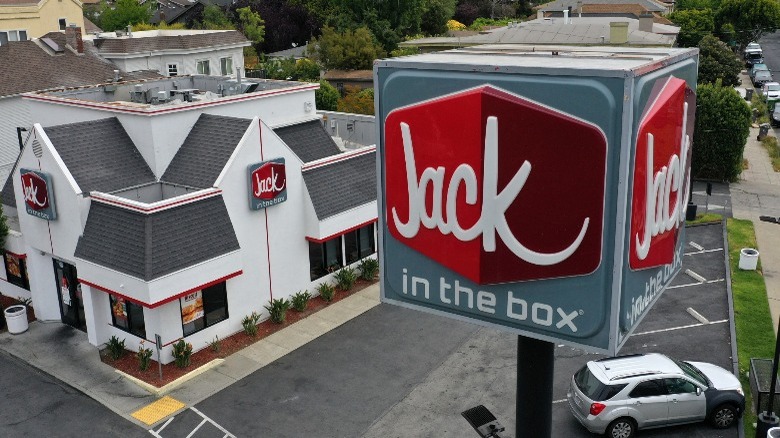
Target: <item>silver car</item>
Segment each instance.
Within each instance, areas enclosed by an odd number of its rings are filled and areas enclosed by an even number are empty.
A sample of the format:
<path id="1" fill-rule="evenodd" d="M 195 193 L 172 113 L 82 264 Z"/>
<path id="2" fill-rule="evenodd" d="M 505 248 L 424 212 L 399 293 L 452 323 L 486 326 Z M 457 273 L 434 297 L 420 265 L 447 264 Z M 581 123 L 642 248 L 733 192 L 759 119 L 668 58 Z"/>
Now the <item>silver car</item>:
<path id="1" fill-rule="evenodd" d="M 733 425 L 744 411 L 745 399 L 739 380 L 730 372 L 720 367 L 708 363 L 679 361 L 659 353 L 623 356 L 587 362 L 572 378 L 567 396 L 569 407 L 576 419 L 590 432 L 604 434 L 612 438 L 631 438 L 639 429 L 654 428 L 709 420 L 715 428 L 727 428 Z"/>

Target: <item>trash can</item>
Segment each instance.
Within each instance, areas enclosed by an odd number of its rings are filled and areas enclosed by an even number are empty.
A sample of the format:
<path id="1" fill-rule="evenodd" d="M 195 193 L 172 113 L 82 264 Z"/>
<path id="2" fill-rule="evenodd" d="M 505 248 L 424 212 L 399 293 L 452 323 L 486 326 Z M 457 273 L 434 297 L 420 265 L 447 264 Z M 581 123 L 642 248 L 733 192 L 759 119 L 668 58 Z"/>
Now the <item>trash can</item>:
<path id="1" fill-rule="evenodd" d="M 780 438 L 780 427 L 771 427 L 767 432 L 767 438 Z"/>
<path id="2" fill-rule="evenodd" d="M 26 306 L 22 305 L 13 305 L 5 309 L 4 313 L 9 333 L 14 334 L 19 334 L 28 330 L 29 326 L 27 316 Z"/>
<path id="3" fill-rule="evenodd" d="M 759 254 L 759 253 L 756 249 L 750 248 L 743 248 L 740 252 L 740 257 L 738 266 L 740 270 L 756 270 Z"/>
<path id="4" fill-rule="evenodd" d="M 688 221 L 692 221 L 696 219 L 697 213 L 697 204 L 696 204 L 689 202 L 687 205 L 686 216 L 686 220 Z"/>
<path id="5" fill-rule="evenodd" d="M 753 92 L 754 94 L 754 89 L 750 88 L 746 89 L 746 95 L 745 100 L 750 101 L 752 100 Z"/>
<path id="6" fill-rule="evenodd" d="M 757 137 L 757 140 L 761 140 L 767 136 L 769 132 L 770 126 L 770 124 L 766 123 L 762 123 L 759 127 L 759 133 Z"/>

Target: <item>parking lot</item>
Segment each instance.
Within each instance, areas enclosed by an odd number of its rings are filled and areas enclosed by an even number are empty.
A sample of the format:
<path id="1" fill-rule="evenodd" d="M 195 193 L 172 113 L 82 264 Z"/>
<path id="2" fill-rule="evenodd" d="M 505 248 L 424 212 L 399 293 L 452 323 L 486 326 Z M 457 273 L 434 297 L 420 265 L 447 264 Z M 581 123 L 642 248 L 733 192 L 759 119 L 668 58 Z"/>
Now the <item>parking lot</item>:
<path id="1" fill-rule="evenodd" d="M 688 242 L 681 272 L 645 318 L 623 348 L 621 354 L 659 352 L 682 359 L 709 362 L 732 371 L 733 365 L 727 291 L 722 229 L 720 225 L 707 225 L 687 228 L 686 241 Z M 553 437 L 593 437 L 571 415 L 567 404 L 564 400 L 569 377 L 587 361 L 600 357 L 565 347 L 559 347 L 556 351 L 556 364 L 553 417 Z M 704 424 L 696 424 L 670 428 L 642 431 L 638 437 L 738 437 L 737 427 L 721 431 Z"/>

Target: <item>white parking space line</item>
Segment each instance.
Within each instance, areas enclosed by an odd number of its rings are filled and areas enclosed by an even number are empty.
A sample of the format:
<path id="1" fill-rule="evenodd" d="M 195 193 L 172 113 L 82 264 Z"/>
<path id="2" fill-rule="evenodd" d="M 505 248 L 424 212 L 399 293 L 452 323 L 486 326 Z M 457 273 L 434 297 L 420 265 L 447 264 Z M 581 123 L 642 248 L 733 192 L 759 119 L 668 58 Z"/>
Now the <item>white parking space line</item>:
<path id="1" fill-rule="evenodd" d="M 704 277 L 690 269 L 686 269 L 685 272 L 688 276 L 702 283 L 706 282 L 706 280 Z"/>
<path id="2" fill-rule="evenodd" d="M 710 324 L 710 321 L 706 319 L 706 318 L 691 307 L 687 307 L 686 311 L 697 320 L 703 324 L 708 325 L 706 324 Z"/>
<path id="3" fill-rule="evenodd" d="M 699 251 L 703 251 L 704 249 L 705 248 L 695 242 L 691 241 L 690 243 L 689 241 L 689 245 L 693 247 Z"/>
<path id="4" fill-rule="evenodd" d="M 712 325 L 725 323 L 729 322 L 727 318 L 726 320 L 714 321 L 707 324 L 703 324 L 701 323 L 663 329 L 648 331 L 647 332 L 635 333 L 631 336 L 639 336 L 658 333 L 673 331 L 704 326 L 705 325 Z"/>
<path id="5" fill-rule="evenodd" d="M 723 248 L 715 248 L 717 249 L 702 250 L 693 252 L 689 252 L 683 254 L 686 256 L 696 255 L 714 252 L 718 252 L 723 251 Z"/>
<path id="6" fill-rule="evenodd" d="M 678 285 L 672 286 L 668 286 L 667 289 L 674 289 L 687 287 L 694 286 L 698 286 L 704 284 L 709 284 L 721 282 L 726 281 L 723 279 L 718 279 L 714 280 L 710 280 L 705 282 L 703 282 L 690 283 Z"/>
<path id="7" fill-rule="evenodd" d="M 194 407 L 188 408 L 197 414 L 202 417 L 202 421 L 188 434 L 186 438 L 192 438 L 197 432 L 204 424 L 209 423 L 224 433 L 223 438 L 236 438 L 236 436 L 231 433 L 201 412 Z M 155 430 L 149 430 L 150 434 L 157 438 L 163 438 L 161 432 L 174 420 L 175 416 L 168 419 L 159 429 Z"/>
<path id="8" fill-rule="evenodd" d="M 567 399 L 559 399 L 561 400 L 556 400 L 551 403 L 553 404 L 557 404 L 562 403 L 567 401 Z"/>

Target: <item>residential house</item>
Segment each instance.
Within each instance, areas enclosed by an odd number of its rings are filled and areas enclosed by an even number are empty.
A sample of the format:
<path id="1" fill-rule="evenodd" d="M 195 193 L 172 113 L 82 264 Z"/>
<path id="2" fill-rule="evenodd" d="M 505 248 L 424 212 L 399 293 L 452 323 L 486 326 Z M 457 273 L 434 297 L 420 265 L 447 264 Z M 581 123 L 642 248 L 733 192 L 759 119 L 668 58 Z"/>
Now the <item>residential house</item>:
<path id="1" fill-rule="evenodd" d="M 251 45 L 244 35 L 234 30 L 151 30 L 147 31 L 120 33 L 102 33 L 85 37 L 93 44 L 98 54 L 117 65 L 122 71 L 154 70 L 165 76 L 177 76 L 191 74 L 236 76 L 236 68 L 244 68 L 243 48 Z"/>
<path id="2" fill-rule="evenodd" d="M 563 11 L 567 11 L 569 15 L 573 17 L 600 16 L 610 16 L 632 18 L 638 18 L 638 16 L 647 13 L 662 15 L 672 12 L 670 6 L 666 3 L 654 0 L 555 0 L 550 2 L 535 6 L 533 9 L 540 13 L 545 17 L 563 17 Z"/>
<path id="3" fill-rule="evenodd" d="M 326 70 L 322 76 L 322 78 L 338 89 L 342 96 L 345 94 L 347 87 L 356 87 L 360 89 L 373 88 L 373 70 Z"/>
<path id="4" fill-rule="evenodd" d="M 0 45 L 4 45 L 11 41 L 23 41 L 33 38 L 38 38 L 48 33 L 56 31 L 64 31 L 68 25 L 73 24 L 83 29 L 84 23 L 81 1 L 75 0 L 0 0 Z"/>
<path id="5" fill-rule="evenodd" d="M 152 17 L 149 23 L 156 24 L 163 22 L 169 24 L 182 23 L 188 28 L 193 28 L 202 18 L 203 12 L 206 6 L 211 5 L 216 5 L 220 7 L 224 10 L 235 2 L 234 0 L 157 0 L 154 12 Z"/>

